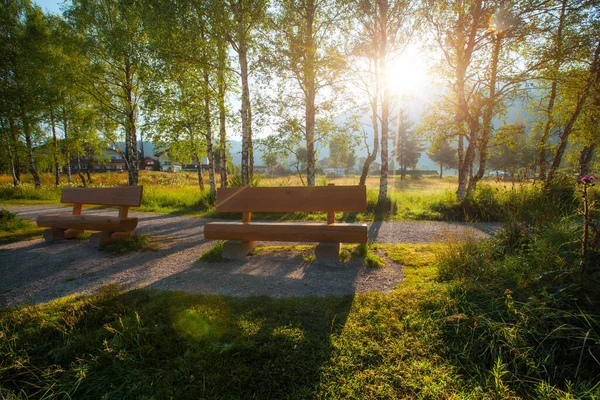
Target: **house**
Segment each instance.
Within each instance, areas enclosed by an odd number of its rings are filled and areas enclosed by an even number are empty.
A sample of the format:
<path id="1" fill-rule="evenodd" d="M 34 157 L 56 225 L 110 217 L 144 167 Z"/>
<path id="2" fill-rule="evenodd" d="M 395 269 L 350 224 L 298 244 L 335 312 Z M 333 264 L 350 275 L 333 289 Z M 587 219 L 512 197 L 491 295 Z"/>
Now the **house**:
<path id="1" fill-rule="evenodd" d="M 374 161 L 370 164 L 369 169 L 369 173 L 373 173 L 375 174 L 380 172 L 381 168 L 381 164 L 375 161 Z M 361 173 L 366 160 L 366 157 L 360 157 L 358 160 L 358 169 Z"/>
<path id="2" fill-rule="evenodd" d="M 261 174 L 265 174 L 269 173 L 269 167 L 261 165 L 254 165 L 253 169 L 254 173 Z"/>
<path id="3" fill-rule="evenodd" d="M 331 167 L 327 168 L 323 168 L 323 171 L 326 175 L 331 176 L 331 175 L 336 176 L 344 176 L 347 174 L 347 170 L 346 168 L 342 168 Z"/>
<path id="4" fill-rule="evenodd" d="M 159 158 L 158 159 L 160 171 L 167 172 L 171 172 L 192 171 L 197 172 L 198 168 L 198 162 L 184 163 L 170 159 L 168 148 L 167 150 L 163 150 L 155 154 L 154 156 Z M 201 168 L 203 172 L 209 170 L 209 164 L 207 158 L 203 157 L 201 161 Z"/>
<path id="5" fill-rule="evenodd" d="M 156 169 L 157 159 L 154 158 L 149 156 L 150 157 L 146 157 L 142 160 L 140 169 L 143 170 L 151 171 Z"/>
<path id="6" fill-rule="evenodd" d="M 118 151 L 115 147 L 111 147 L 104 149 L 99 154 L 94 148 L 90 147 L 86 149 L 86 155 L 80 156 L 81 171 L 99 172 L 116 171 L 122 171 L 126 170 L 126 164 L 122 153 Z M 77 160 L 74 156 L 70 161 L 71 170 L 74 172 L 78 172 L 78 165 Z"/>

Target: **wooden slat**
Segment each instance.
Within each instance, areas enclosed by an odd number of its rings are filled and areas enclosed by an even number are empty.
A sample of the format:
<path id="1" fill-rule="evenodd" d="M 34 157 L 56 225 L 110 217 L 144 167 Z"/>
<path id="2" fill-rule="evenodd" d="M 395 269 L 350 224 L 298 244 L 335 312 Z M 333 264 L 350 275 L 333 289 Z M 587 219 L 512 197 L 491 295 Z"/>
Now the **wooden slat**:
<path id="1" fill-rule="evenodd" d="M 81 215 L 82 211 L 82 206 L 84 206 L 80 203 L 75 203 L 73 207 L 72 215 Z"/>
<path id="2" fill-rule="evenodd" d="M 137 226 L 138 222 L 138 218 L 125 218 L 90 215 L 82 215 L 78 216 L 67 214 L 47 214 L 38 216 L 36 221 L 38 226 L 43 227 L 63 229 L 88 230 L 116 232 L 128 232 L 134 230 Z"/>
<path id="3" fill-rule="evenodd" d="M 204 235 L 206 239 L 225 240 L 262 241 L 317 242 L 362 243 L 367 243 L 367 224 L 337 224 L 329 225 L 322 223 L 296 223 L 292 224 L 282 223 L 257 223 L 245 224 L 238 222 L 215 222 L 204 225 Z"/>
<path id="4" fill-rule="evenodd" d="M 62 190 L 61 203 L 75 203 L 119 206 L 129 206 L 138 207 L 140 206 L 143 189 L 143 186 L 121 186 L 123 187 L 100 188 L 66 188 Z"/>
<path id="5" fill-rule="evenodd" d="M 243 212 L 242 215 L 242 222 L 246 224 L 249 224 L 251 222 L 251 218 L 252 214 L 251 212 Z"/>
<path id="6" fill-rule="evenodd" d="M 305 187 L 254 187 L 246 186 L 239 188 L 219 188 L 217 194 L 217 204 L 216 208 L 218 212 L 320 212 L 332 211 L 347 212 L 366 212 L 366 186 L 327 186 Z"/>

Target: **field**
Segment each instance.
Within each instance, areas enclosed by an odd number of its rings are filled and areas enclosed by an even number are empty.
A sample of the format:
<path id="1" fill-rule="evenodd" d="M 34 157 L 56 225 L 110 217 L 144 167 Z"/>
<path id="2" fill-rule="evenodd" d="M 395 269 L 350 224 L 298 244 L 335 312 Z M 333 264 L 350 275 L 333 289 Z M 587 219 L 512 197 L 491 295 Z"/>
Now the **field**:
<path id="1" fill-rule="evenodd" d="M 362 221 L 385 220 L 499 221 L 515 218 L 534 220 L 567 212 L 572 207 L 573 189 L 569 190 L 554 201 L 543 201 L 541 187 L 530 183 L 519 183 L 487 181 L 476 190 L 466 203 L 462 204 L 455 200 L 456 177 L 440 179 L 436 177 L 425 177 L 403 181 L 398 177 L 390 177 L 387 209 L 376 210 L 379 182 L 378 177 L 369 177 L 367 181 L 367 213 L 337 215 L 337 219 Z M 172 213 L 202 217 L 238 218 L 238 215 L 220 215 L 215 212 L 208 190 L 200 191 L 198 187 L 197 175 L 192 173 L 141 172 L 139 183 L 145 187 L 140 211 L 160 213 Z M 53 175 L 42 174 L 42 189 L 35 189 L 27 176 L 21 187 L 14 189 L 9 175 L 0 175 L 0 204 L 46 204 L 59 203 L 61 187 L 66 187 L 64 176 L 62 185 L 58 188 L 53 185 Z M 123 185 L 127 183 L 127 173 L 92 174 L 92 187 Z M 291 213 L 287 214 L 257 214 L 255 218 L 272 219 L 305 220 L 309 219 L 326 220 L 326 214 Z M 261 186 L 287 186 L 302 185 L 297 177 L 259 177 L 256 182 Z M 317 178 L 317 184 L 355 185 L 360 180 L 358 176 L 331 178 L 323 176 Z M 80 185 L 79 177 L 73 176 L 74 185 Z M 209 179 L 205 176 L 205 185 Z"/>

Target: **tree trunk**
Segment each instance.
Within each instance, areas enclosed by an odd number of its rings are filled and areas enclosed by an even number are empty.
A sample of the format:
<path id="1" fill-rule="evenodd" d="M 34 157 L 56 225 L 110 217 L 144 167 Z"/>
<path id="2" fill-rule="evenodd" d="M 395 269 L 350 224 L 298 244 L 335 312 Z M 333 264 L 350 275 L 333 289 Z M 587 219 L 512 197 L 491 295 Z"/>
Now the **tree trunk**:
<path id="1" fill-rule="evenodd" d="M 478 147 L 479 151 L 479 165 L 477 173 L 470 178 L 469 181 L 466 194 L 468 195 L 479 181 L 484 177 L 487 160 L 487 147 L 492 129 L 492 121 L 494 114 L 494 109 L 496 102 L 496 87 L 498 66 L 503 34 L 500 32 L 495 34 L 494 44 L 491 65 L 489 96 L 484 113 L 483 120 L 483 127 L 481 136 Z"/>
<path id="2" fill-rule="evenodd" d="M 204 109 L 205 115 L 206 135 L 207 145 L 207 154 L 209 166 L 209 179 L 210 195 L 215 198 L 216 195 L 215 171 L 214 158 L 214 153 L 212 139 L 212 124 L 210 110 L 210 99 L 209 90 L 210 86 L 208 69 L 208 65 L 205 63 L 204 76 L 205 93 L 204 95 L 205 105 Z"/>
<path id="3" fill-rule="evenodd" d="M 371 119 L 373 126 L 373 133 L 374 137 L 373 142 L 374 143 L 373 152 L 368 154 L 363 165 L 359 185 L 365 185 L 370 166 L 377 156 L 379 149 L 379 140 L 378 117 L 378 110 L 377 106 L 379 95 L 378 59 L 374 58 L 374 70 L 375 88 L 374 93 L 370 101 L 371 105 Z M 365 135 L 365 145 L 367 145 L 367 139 Z"/>
<path id="4" fill-rule="evenodd" d="M 379 58 L 380 74 L 382 75 L 383 93 L 381 112 L 381 168 L 380 183 L 378 201 L 378 207 L 383 206 L 387 199 L 388 173 L 389 166 L 388 163 L 388 143 L 390 95 L 386 69 L 387 47 L 387 37 L 388 5 L 387 0 L 380 0 L 378 3 L 379 12 L 380 46 Z"/>
<path id="5" fill-rule="evenodd" d="M 41 183 L 40 178 L 36 168 L 34 156 L 33 151 L 33 144 L 31 135 L 30 124 L 25 112 L 23 110 L 22 115 L 23 128 L 26 142 L 28 154 L 29 169 L 34 181 L 35 188 L 41 188 Z"/>
<path id="6" fill-rule="evenodd" d="M 76 156 L 77 167 L 78 175 L 79 176 L 82 183 L 83 187 L 87 187 L 87 183 L 85 177 L 82 172 L 81 160 L 79 152 L 78 152 Z M 88 170 L 89 168 L 89 163 L 88 165 Z"/>
<path id="7" fill-rule="evenodd" d="M 62 109 L 63 113 L 63 125 L 65 145 L 65 154 L 67 165 L 67 178 L 68 186 L 71 186 L 72 180 L 71 161 L 71 156 L 69 148 L 70 145 L 69 140 L 69 135 L 68 122 L 66 114 L 66 108 L 64 104 L 64 98 L 63 101 L 63 105 Z"/>
<path id="8" fill-rule="evenodd" d="M 201 157 L 194 155 L 194 158 L 197 165 L 197 175 L 198 179 L 199 187 L 201 191 L 204 191 L 204 185 L 202 173 Z"/>
<path id="9" fill-rule="evenodd" d="M 226 91 L 225 72 L 227 59 L 226 48 L 220 40 L 218 50 L 218 60 L 217 75 L 218 93 L 219 123 L 219 139 L 220 161 L 220 174 L 221 178 L 220 187 L 224 188 L 228 186 L 227 169 L 227 152 L 226 129 L 226 119 L 225 96 Z"/>
<path id="10" fill-rule="evenodd" d="M 241 169 L 242 185 L 249 185 L 249 170 L 248 165 L 249 157 L 250 135 L 249 112 L 250 102 L 248 76 L 247 51 L 247 45 L 245 41 L 245 35 L 243 32 L 243 22 L 242 11 L 238 13 L 240 21 L 238 21 L 240 31 L 238 35 L 240 40 L 238 52 L 240 68 L 241 72 L 242 88 L 241 117 L 242 127 L 242 152 Z"/>
<path id="11" fill-rule="evenodd" d="M 252 124 L 252 109 L 250 101 L 248 107 L 248 170 L 249 182 L 253 182 L 254 172 L 254 156 L 253 147 Z"/>
<path id="12" fill-rule="evenodd" d="M 55 178 L 55 186 L 60 186 L 60 178 L 59 174 L 60 170 L 60 166 L 58 154 L 59 151 L 56 130 L 56 126 L 54 114 L 51 110 L 51 125 L 53 137 L 53 156 L 54 160 Z"/>
<path id="13" fill-rule="evenodd" d="M 13 186 L 20 186 L 21 164 L 19 153 L 18 144 L 18 135 L 15 123 L 13 118 L 10 114 L 8 120 L 10 132 L 10 136 L 8 139 L 8 143 L 14 144 L 14 149 L 13 153 L 14 161 L 12 165 L 13 181 Z"/>
<path id="14" fill-rule="evenodd" d="M 133 100 L 133 86 L 130 60 L 127 58 L 125 61 L 125 72 L 126 84 L 125 91 L 127 106 L 127 119 L 125 128 L 126 140 L 126 162 L 128 169 L 128 184 L 131 186 L 138 186 L 138 156 L 136 124 L 137 124 L 135 106 Z"/>
<path id="15" fill-rule="evenodd" d="M 440 164 L 440 179 L 444 178 L 443 177 L 443 164 Z"/>
<path id="16" fill-rule="evenodd" d="M 590 171 L 590 167 L 593 156 L 595 151 L 596 143 L 590 145 L 583 148 L 580 154 L 579 160 L 580 168 L 579 177 L 587 176 Z"/>
<path id="17" fill-rule="evenodd" d="M 139 165 L 139 169 L 143 171 L 144 169 L 145 171 L 145 160 L 144 162 L 145 155 L 144 150 L 143 133 L 143 129 L 141 129 L 140 132 L 140 144 Z"/>
<path id="18" fill-rule="evenodd" d="M 583 106 L 589 94 L 592 85 L 595 80 L 598 79 L 599 69 L 600 45 L 600 40 L 597 44 L 586 82 L 581 94 L 578 99 L 575 109 L 560 135 L 559 144 L 557 148 L 545 182 L 545 187 L 549 187 L 562 160 L 563 155 L 568 143 L 568 139 L 573 127 L 583 108 Z"/>
<path id="19" fill-rule="evenodd" d="M 313 35 L 314 13 L 315 8 L 314 1 L 309 0 L 306 6 L 305 49 L 306 55 L 304 59 L 303 66 L 305 101 L 305 134 L 307 153 L 307 186 L 314 186 L 316 182 L 316 165 L 315 146 L 315 120 L 316 116 L 315 99 L 316 95 L 315 74 L 315 48 Z"/>
<path id="20" fill-rule="evenodd" d="M 8 155 L 9 156 L 9 160 L 11 175 L 13 182 L 13 187 L 18 187 L 20 184 L 19 180 L 17 176 L 13 151 L 11 143 L 10 132 L 6 128 L 5 124 L 4 119 L 0 119 L 1 127 L 3 132 L 5 133 L 4 137 Z"/>
<path id="21" fill-rule="evenodd" d="M 90 167 L 91 169 L 94 162 L 93 157 L 93 149 L 89 148 L 87 150 L 88 160 L 88 164 L 86 169 L 87 183 L 91 184 L 92 183 L 92 179 L 90 173 Z"/>
<path id="22" fill-rule="evenodd" d="M 556 56 L 553 68 L 553 74 L 550 94 L 546 111 L 546 119 L 542 133 L 542 134 L 538 142 L 538 152 L 539 174 L 540 181 L 546 179 L 546 171 L 547 167 L 546 154 L 546 147 L 550 134 L 550 130 L 553 123 L 553 113 L 558 90 L 558 77 L 557 77 L 562 61 L 562 47 L 563 33 L 565 19 L 567 0 L 562 0 L 561 9 L 557 31 L 555 48 L 556 52 Z"/>

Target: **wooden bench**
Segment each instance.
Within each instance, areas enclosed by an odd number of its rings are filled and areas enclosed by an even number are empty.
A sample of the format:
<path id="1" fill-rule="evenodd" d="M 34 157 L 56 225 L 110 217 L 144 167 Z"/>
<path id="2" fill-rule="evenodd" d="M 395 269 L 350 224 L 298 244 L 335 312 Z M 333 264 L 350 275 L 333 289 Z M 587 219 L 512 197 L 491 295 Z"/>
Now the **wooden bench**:
<path id="1" fill-rule="evenodd" d="M 72 238 L 86 230 L 101 231 L 90 236 L 90 243 L 97 246 L 107 244 L 115 240 L 129 237 L 131 233 L 137 226 L 138 218 L 128 217 L 128 207 L 140 207 L 143 186 L 124 187 L 98 188 L 67 188 L 62 190 L 61 203 L 73 203 L 73 214 L 46 214 L 38 216 L 36 221 L 38 226 L 50 228 L 44 232 L 44 239 L 48 242 L 65 239 Z M 116 206 L 120 207 L 118 216 L 82 215 L 82 208 L 84 204 L 95 205 Z"/>
<path id="2" fill-rule="evenodd" d="M 242 212 L 242 222 L 212 222 L 205 225 L 204 234 L 206 239 L 227 240 L 223 248 L 223 257 L 231 259 L 242 258 L 253 250 L 257 241 L 310 242 L 320 242 L 314 251 L 318 262 L 339 262 L 340 243 L 367 243 L 367 224 L 347 223 L 335 223 L 335 212 L 366 212 L 366 186 L 337 186 L 331 185 L 311 187 L 262 187 L 218 188 L 216 212 Z M 251 222 L 252 212 L 328 212 L 327 223 L 287 223 Z"/>

